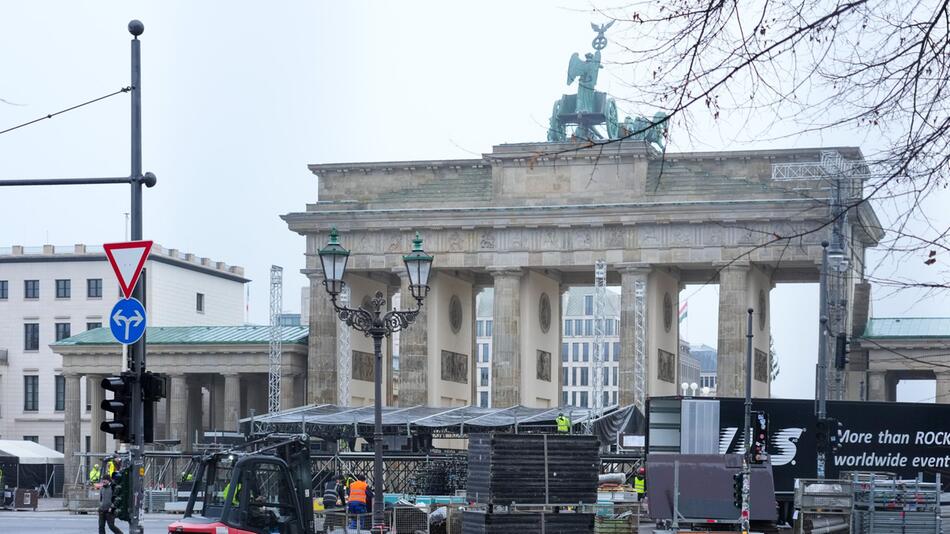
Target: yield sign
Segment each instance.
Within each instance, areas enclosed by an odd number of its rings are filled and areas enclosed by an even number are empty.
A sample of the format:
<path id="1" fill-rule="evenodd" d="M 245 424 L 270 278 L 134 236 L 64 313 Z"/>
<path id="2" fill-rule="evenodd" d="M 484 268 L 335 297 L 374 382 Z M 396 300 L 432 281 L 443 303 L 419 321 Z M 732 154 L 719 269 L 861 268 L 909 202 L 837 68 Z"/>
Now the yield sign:
<path id="1" fill-rule="evenodd" d="M 152 246 L 153 242 L 149 241 L 138 241 L 104 244 L 103 247 L 117 278 L 126 299 L 130 298 Z"/>

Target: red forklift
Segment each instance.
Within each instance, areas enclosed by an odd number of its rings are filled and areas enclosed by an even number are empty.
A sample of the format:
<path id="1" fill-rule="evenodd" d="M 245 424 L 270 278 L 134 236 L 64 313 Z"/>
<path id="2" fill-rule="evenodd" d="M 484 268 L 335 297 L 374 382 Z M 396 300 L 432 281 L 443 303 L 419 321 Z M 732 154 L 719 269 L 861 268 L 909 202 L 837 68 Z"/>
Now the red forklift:
<path id="1" fill-rule="evenodd" d="M 233 449 L 208 454 L 203 457 L 196 472 L 184 517 L 168 526 L 168 533 L 214 534 L 314 534 L 315 528 L 312 510 L 310 448 L 308 435 L 283 435 L 271 434 Z"/>

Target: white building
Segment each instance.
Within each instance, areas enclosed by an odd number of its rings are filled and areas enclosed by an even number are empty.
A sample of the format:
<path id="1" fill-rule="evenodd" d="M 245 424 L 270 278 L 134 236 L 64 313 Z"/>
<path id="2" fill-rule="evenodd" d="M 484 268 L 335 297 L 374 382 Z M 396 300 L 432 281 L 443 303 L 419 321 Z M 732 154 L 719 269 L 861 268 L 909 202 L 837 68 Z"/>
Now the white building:
<path id="1" fill-rule="evenodd" d="M 700 362 L 700 388 L 704 387 L 709 388 L 710 395 L 715 395 L 717 387 L 717 349 L 703 344 L 698 345 L 690 345 L 690 354 Z"/>
<path id="2" fill-rule="evenodd" d="M 561 393 L 560 406 L 592 407 L 594 364 L 593 303 L 594 287 L 571 287 L 562 298 L 563 317 L 561 355 Z M 487 288 L 479 294 L 476 318 L 476 405 L 490 407 L 491 375 L 493 291 Z M 619 295 L 609 290 L 606 295 L 606 312 L 607 318 L 602 356 L 604 362 L 603 389 L 605 407 L 617 404 L 620 345 L 619 332 Z"/>
<path id="3" fill-rule="evenodd" d="M 51 343 L 82 332 L 108 325 L 109 311 L 121 295 L 118 284 L 101 247 L 79 245 L 64 247 L 45 245 L 41 247 L 0 247 L 0 439 L 31 440 L 63 452 L 64 433 L 65 380 L 62 374 L 62 358 L 49 348 Z M 238 325 L 244 323 L 244 269 L 155 245 L 145 266 L 147 285 L 145 301 L 150 326 Z M 83 378 L 79 397 L 84 400 L 81 419 L 85 451 L 90 449 L 90 410 L 101 409 L 90 405 L 90 391 Z"/>

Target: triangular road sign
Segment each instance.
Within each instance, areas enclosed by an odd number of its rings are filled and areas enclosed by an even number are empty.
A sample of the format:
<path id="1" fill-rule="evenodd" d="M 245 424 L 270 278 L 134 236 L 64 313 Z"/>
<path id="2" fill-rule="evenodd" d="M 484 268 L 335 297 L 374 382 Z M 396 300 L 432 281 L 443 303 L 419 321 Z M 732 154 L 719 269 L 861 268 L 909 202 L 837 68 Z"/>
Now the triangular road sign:
<path id="1" fill-rule="evenodd" d="M 110 243 L 102 245 L 114 271 L 125 298 L 130 298 L 154 241 L 133 241 L 131 242 Z"/>

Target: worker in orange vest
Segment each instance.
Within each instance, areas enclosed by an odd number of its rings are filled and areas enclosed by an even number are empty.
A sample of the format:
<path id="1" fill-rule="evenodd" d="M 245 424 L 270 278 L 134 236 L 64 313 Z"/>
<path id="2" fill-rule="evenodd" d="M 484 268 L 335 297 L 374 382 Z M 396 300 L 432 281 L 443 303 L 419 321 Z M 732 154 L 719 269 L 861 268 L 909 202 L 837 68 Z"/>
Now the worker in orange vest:
<path id="1" fill-rule="evenodd" d="M 365 475 L 359 474 L 356 481 L 350 483 L 347 505 L 348 513 L 356 515 L 368 513 L 368 486 Z M 350 522 L 350 528 L 356 528 L 356 518 L 354 517 Z M 360 520 L 361 526 L 366 521 Z"/>

